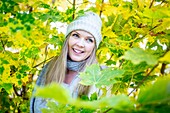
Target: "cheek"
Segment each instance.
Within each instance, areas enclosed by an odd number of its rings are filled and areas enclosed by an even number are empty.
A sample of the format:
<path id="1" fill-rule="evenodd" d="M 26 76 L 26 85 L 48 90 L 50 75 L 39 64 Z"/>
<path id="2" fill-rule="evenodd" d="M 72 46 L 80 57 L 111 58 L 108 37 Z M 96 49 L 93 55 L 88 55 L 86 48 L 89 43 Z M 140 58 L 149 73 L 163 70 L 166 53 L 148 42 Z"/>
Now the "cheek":
<path id="1" fill-rule="evenodd" d="M 88 45 L 86 49 L 86 51 L 90 54 L 91 54 L 95 46 L 93 45 Z"/>
<path id="2" fill-rule="evenodd" d="M 69 47 L 72 43 L 72 40 L 71 42 L 70 37 L 68 41 L 68 45 Z"/>
<path id="3" fill-rule="evenodd" d="M 75 40 L 71 39 L 69 39 L 68 42 L 68 47 L 70 48 L 75 44 Z"/>

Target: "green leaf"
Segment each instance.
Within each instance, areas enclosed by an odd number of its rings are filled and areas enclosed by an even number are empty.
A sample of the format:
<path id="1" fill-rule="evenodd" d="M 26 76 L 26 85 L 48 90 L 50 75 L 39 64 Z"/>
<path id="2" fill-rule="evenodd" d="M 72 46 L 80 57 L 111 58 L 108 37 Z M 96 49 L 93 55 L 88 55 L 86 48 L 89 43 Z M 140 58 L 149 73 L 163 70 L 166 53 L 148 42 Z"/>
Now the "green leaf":
<path id="1" fill-rule="evenodd" d="M 147 8 L 146 7 L 143 13 L 143 16 L 150 18 L 158 19 L 163 18 L 167 18 L 168 16 L 168 14 L 166 14 L 169 12 L 169 11 L 165 8 L 160 8 L 162 7 L 155 9 L 155 10 Z M 165 11 L 168 11 L 167 13 L 165 13 Z"/>
<path id="2" fill-rule="evenodd" d="M 21 79 L 21 74 L 17 74 L 16 78 L 19 79 Z"/>
<path id="3" fill-rule="evenodd" d="M 18 71 L 21 73 L 23 73 L 29 70 L 30 69 L 29 66 L 25 65 L 21 65 L 21 69 Z"/>
<path id="4" fill-rule="evenodd" d="M 125 59 L 130 60 L 133 62 L 131 63 L 138 64 L 142 62 L 145 62 L 150 65 L 154 65 L 157 64 L 157 60 L 155 56 L 147 52 L 140 48 L 131 48 L 130 50 L 126 51 L 123 57 Z"/>
<path id="5" fill-rule="evenodd" d="M 60 85 L 55 83 L 51 83 L 50 85 L 43 87 L 37 87 L 37 92 L 36 90 L 35 96 L 39 97 L 48 98 L 52 98 L 56 100 L 57 102 L 65 104 L 69 102 L 69 100 L 71 97 L 68 92 L 69 91 L 65 91 L 67 90 L 61 86 Z"/>
<path id="6" fill-rule="evenodd" d="M 38 54 L 40 51 L 38 47 L 33 46 L 33 48 L 32 46 L 29 50 L 29 48 L 25 50 L 26 51 L 22 54 L 25 56 L 29 58 L 35 58 Z"/>
<path id="7" fill-rule="evenodd" d="M 2 86 L 8 93 L 10 93 L 10 89 L 11 90 L 13 86 L 12 87 L 12 83 L 3 83 Z"/>
<path id="8" fill-rule="evenodd" d="M 116 65 L 116 62 L 112 60 L 107 60 L 105 63 L 108 65 L 113 65 L 111 64 Z"/>
<path id="9" fill-rule="evenodd" d="M 48 108 L 47 106 L 47 108 L 43 108 L 41 109 L 42 113 L 62 113 L 60 112 L 65 113 L 67 113 L 65 112 L 69 109 L 68 108 L 66 105 L 60 104 L 57 105 L 55 102 L 49 101 L 47 103 Z"/>
<path id="10" fill-rule="evenodd" d="M 1 62 L 0 61 L 1 65 L 4 64 L 9 64 L 9 62 L 7 60 L 0 58 Z"/>
<path id="11" fill-rule="evenodd" d="M 0 75 L 3 73 L 4 69 L 4 67 L 2 66 L 0 66 Z"/>
<path id="12" fill-rule="evenodd" d="M 92 94 L 91 93 L 90 100 L 97 100 L 97 93 L 96 92 Z"/>
<path id="13" fill-rule="evenodd" d="M 81 75 L 79 76 L 81 79 L 80 83 L 84 85 L 96 85 L 96 87 L 101 87 L 103 85 L 109 85 L 113 83 L 115 77 L 121 77 L 119 76 L 123 75 L 124 71 L 122 70 L 113 70 L 110 68 L 105 69 L 101 71 L 100 68 L 100 66 L 96 64 L 92 65 L 86 68 L 85 72 L 79 74 Z"/>
<path id="14" fill-rule="evenodd" d="M 80 83 L 84 85 L 90 85 L 97 84 L 98 83 L 99 75 L 101 75 L 101 73 L 99 65 L 92 65 L 88 67 L 87 67 L 85 71 L 86 72 L 80 73 L 80 76 L 79 77 L 81 78 L 81 82 Z"/>
<path id="15" fill-rule="evenodd" d="M 110 97 L 106 97 L 99 100 L 93 101 L 82 101 L 80 100 L 72 101 L 71 105 L 75 105 L 77 107 L 90 108 L 92 109 L 103 108 L 107 106 L 108 107 L 120 108 L 124 106 L 132 107 L 133 105 L 131 101 L 129 100 L 128 96 L 122 95 L 115 95 L 117 96 Z"/>
<path id="16" fill-rule="evenodd" d="M 7 43 L 7 47 L 11 47 L 13 44 L 13 42 L 12 41 L 8 41 Z"/>
<path id="17" fill-rule="evenodd" d="M 138 99 L 137 100 L 138 102 L 142 104 L 145 103 L 155 103 L 155 102 L 159 104 L 160 103 L 165 101 L 169 101 L 170 97 L 170 77 L 165 77 L 163 78 L 158 78 L 158 79 L 154 84 L 150 84 L 150 86 L 144 87 L 141 88 Z"/>

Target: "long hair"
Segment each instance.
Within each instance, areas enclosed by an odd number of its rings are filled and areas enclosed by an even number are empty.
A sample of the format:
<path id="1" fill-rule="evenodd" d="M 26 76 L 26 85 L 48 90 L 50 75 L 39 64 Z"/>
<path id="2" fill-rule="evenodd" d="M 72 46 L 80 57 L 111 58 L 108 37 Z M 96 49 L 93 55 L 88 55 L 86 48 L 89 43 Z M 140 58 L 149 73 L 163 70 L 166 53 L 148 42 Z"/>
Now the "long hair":
<path id="1" fill-rule="evenodd" d="M 71 32 L 66 38 L 66 39 L 63 46 L 62 50 L 59 56 L 57 58 L 57 56 L 55 57 L 49 62 L 48 67 L 46 74 L 46 78 L 45 83 L 46 85 L 51 83 L 52 82 L 56 82 L 60 84 L 64 82 L 65 76 L 67 72 L 67 64 L 68 48 L 68 41 L 70 37 Z M 87 59 L 83 66 L 82 67 L 79 71 L 80 72 L 84 71 L 87 65 L 91 65 L 92 64 L 97 63 L 96 56 L 96 50 L 97 48 L 95 43 L 95 48 L 93 50 L 91 54 Z M 78 94 L 79 96 L 83 95 L 87 95 L 89 92 L 90 86 L 86 86 L 79 84 L 78 85 L 76 88 L 78 88 Z"/>

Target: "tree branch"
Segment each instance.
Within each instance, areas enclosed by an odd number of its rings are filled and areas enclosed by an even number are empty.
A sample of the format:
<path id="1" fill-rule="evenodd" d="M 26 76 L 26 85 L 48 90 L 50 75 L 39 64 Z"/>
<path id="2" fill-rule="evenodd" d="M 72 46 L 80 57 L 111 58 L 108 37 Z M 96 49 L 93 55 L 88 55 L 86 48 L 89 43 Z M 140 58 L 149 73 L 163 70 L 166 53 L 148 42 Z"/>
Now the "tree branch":
<path id="1" fill-rule="evenodd" d="M 21 97 L 22 96 L 18 93 L 16 88 L 14 84 L 13 85 L 13 89 L 16 95 Z"/>
<path id="2" fill-rule="evenodd" d="M 165 72 L 165 70 L 166 64 L 164 63 L 162 63 L 161 70 L 160 71 L 163 76 Z"/>
<path id="3" fill-rule="evenodd" d="M 162 0 L 161 4 L 163 4 L 165 1 L 166 0 Z"/>
<path id="4" fill-rule="evenodd" d="M 139 88 L 148 77 L 158 65 L 157 63 L 151 70 L 148 74 L 147 72 L 147 75 L 143 78 L 141 82 L 139 82 L 139 83 L 128 95 L 128 96 L 132 94 L 133 92 Z"/>
<path id="5" fill-rule="evenodd" d="M 80 5 L 83 4 L 88 3 L 88 1 L 84 1 L 86 2 L 76 4 L 76 5 Z"/>
<path id="6" fill-rule="evenodd" d="M 101 7 L 99 16 L 101 17 L 103 10 L 103 6 L 104 0 L 102 0 L 102 6 Z"/>
<path id="7" fill-rule="evenodd" d="M 56 3 L 55 2 L 55 0 L 52 0 L 52 4 Z"/>
<path id="8" fill-rule="evenodd" d="M 45 64 L 48 53 L 48 45 L 46 45 L 45 52 L 45 56 L 43 64 L 44 67 L 44 63 Z"/>
<path id="9" fill-rule="evenodd" d="M 76 5 L 85 4 L 83 3 L 88 3 L 90 1 L 86 1 L 82 3 L 78 3 L 74 5 Z M 72 6 L 74 4 L 72 3 L 68 0 L 67 0 Z"/>
<path id="10" fill-rule="evenodd" d="M 143 79 L 140 83 L 139 81 L 139 84 L 127 95 L 129 96 L 131 94 L 143 84 L 143 83 L 153 71 L 157 66 L 158 66 L 159 62 L 151 69 L 152 70 L 148 73 L 147 74 Z M 165 56 L 165 54 L 169 51 L 169 47 L 166 51 L 161 57 Z"/>
<path id="11" fill-rule="evenodd" d="M 75 17 L 75 10 L 76 0 L 73 0 L 73 12 L 72 19 L 76 18 Z"/>
<path id="12" fill-rule="evenodd" d="M 114 108 L 110 108 L 105 111 L 102 113 L 106 113 L 113 109 Z"/>
<path id="13" fill-rule="evenodd" d="M 55 56 L 53 56 L 48 59 L 32 67 L 35 68 L 43 64 L 45 64 L 43 63 L 53 58 Z"/>
<path id="14" fill-rule="evenodd" d="M 5 48 L 6 42 L 7 44 L 7 39 L 3 44 L 3 40 L 1 40 L 2 46 L 4 51 L 6 51 Z"/>
<path id="15" fill-rule="evenodd" d="M 26 97 L 27 92 L 26 91 L 27 87 L 26 89 L 26 84 L 23 84 L 22 87 L 21 95 L 24 100 L 28 100 L 28 97 Z"/>
<path id="16" fill-rule="evenodd" d="M 154 0 L 152 0 L 150 4 L 149 9 L 153 6 Z"/>
<path id="17" fill-rule="evenodd" d="M 74 4 L 72 3 L 68 0 L 67 0 L 72 6 Z"/>
<path id="18" fill-rule="evenodd" d="M 163 23 L 160 23 L 158 24 L 149 30 L 150 31 L 156 28 L 162 24 Z"/>
<path id="19" fill-rule="evenodd" d="M 136 0 L 137 4 L 137 8 L 139 8 L 139 4 L 138 0 Z"/>

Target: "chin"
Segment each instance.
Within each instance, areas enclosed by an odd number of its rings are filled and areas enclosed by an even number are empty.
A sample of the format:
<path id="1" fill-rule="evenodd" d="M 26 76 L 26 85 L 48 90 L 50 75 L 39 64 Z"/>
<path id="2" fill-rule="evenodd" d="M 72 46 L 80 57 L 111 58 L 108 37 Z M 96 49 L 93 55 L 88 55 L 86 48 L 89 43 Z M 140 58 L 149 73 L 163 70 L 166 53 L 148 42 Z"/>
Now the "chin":
<path id="1" fill-rule="evenodd" d="M 72 57 L 71 57 L 71 60 L 74 61 L 79 62 L 85 60 L 82 58 L 83 59 Z"/>

